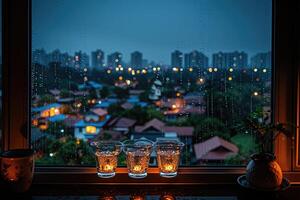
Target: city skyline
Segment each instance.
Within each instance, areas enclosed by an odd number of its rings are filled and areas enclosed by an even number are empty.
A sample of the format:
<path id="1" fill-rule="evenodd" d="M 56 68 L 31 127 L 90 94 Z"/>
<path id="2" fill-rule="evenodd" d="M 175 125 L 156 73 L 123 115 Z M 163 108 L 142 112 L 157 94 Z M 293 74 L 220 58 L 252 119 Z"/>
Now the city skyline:
<path id="1" fill-rule="evenodd" d="M 248 53 L 243 51 L 226 52 L 218 51 L 209 56 L 201 51 L 194 50 L 190 52 L 182 52 L 178 50 L 174 50 L 169 54 L 170 62 L 167 64 L 161 64 L 143 57 L 143 52 L 135 51 L 130 53 L 131 59 L 124 62 L 123 57 L 125 55 L 118 51 L 110 53 L 106 53 L 100 49 L 96 49 L 89 53 L 79 50 L 72 54 L 67 53 L 69 52 L 63 52 L 58 49 L 48 52 L 43 48 L 32 50 L 32 62 L 35 63 L 46 64 L 50 62 L 57 62 L 68 63 L 67 66 L 73 62 L 81 67 L 87 66 L 92 67 L 116 67 L 120 64 L 129 67 L 145 67 L 151 65 L 155 65 L 183 67 L 199 66 L 204 67 L 212 66 L 217 67 L 245 67 L 250 66 L 269 67 L 272 65 L 271 58 L 271 51 L 265 52 L 258 52 L 250 57 Z"/>
<path id="2" fill-rule="evenodd" d="M 55 0 L 49 1 L 42 1 L 33 0 L 33 26 L 32 47 L 37 48 L 43 47 L 49 51 L 58 48 L 71 54 L 80 49 L 89 53 L 99 47 L 106 52 L 112 52 L 119 51 L 124 53 L 124 59 L 130 61 L 130 53 L 138 49 L 143 53 L 145 58 L 166 64 L 170 62 L 169 52 L 178 49 L 184 52 L 190 52 L 195 49 L 210 55 L 216 51 L 231 52 L 236 50 L 248 52 L 250 58 L 254 53 L 270 51 L 271 47 L 271 30 L 272 8 L 270 0 L 256 1 L 249 0 L 239 1 L 224 0 L 214 1 L 201 0 L 197 1 L 193 0 L 183 2 L 179 0 L 171 1 L 138 1 L 134 0 L 124 1 L 120 0 L 108 1 L 104 0 L 98 1 L 83 1 L 79 0 L 73 1 L 68 0 L 60 1 Z M 51 15 L 45 15 L 45 9 L 51 10 Z"/>

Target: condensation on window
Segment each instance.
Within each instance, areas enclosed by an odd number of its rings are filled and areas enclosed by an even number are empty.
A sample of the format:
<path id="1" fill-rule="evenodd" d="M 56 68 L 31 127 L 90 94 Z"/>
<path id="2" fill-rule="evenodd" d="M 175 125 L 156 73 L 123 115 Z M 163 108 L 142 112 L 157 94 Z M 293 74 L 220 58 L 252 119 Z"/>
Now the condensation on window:
<path id="1" fill-rule="evenodd" d="M 32 124 L 31 144 L 37 153 L 36 165 L 95 165 L 94 151 L 89 142 L 96 140 L 123 140 L 145 138 L 154 142 L 161 139 L 181 140 L 185 145 L 181 153 L 181 165 L 190 166 L 204 165 L 217 166 L 246 164 L 250 155 L 257 151 L 258 146 L 255 136 L 247 123 L 247 119 L 270 121 L 266 116 L 271 112 L 271 84 L 272 65 L 271 60 L 272 0 L 242 0 L 238 1 L 216 0 L 209 1 L 201 0 L 154 0 L 149 1 L 129 0 L 125 1 L 115 0 L 108 1 L 78 0 L 32 0 L 32 72 L 31 76 L 32 102 L 31 114 Z M 124 164 L 125 155 L 119 155 L 119 163 Z M 156 163 L 155 154 L 151 154 L 152 163 Z M 52 15 L 44 15 L 50 11 Z"/>

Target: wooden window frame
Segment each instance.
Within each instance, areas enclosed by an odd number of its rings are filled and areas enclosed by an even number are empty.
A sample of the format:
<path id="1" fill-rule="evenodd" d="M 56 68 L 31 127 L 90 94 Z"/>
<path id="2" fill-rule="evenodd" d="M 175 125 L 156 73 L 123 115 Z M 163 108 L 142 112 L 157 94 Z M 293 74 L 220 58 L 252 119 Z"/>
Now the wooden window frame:
<path id="1" fill-rule="evenodd" d="M 4 150 L 29 147 L 30 139 L 30 116 L 31 92 L 30 88 L 31 84 L 30 80 L 31 74 L 31 0 L 3 0 L 3 21 L 2 25 L 3 35 L 3 120 L 3 144 Z M 297 58 L 300 58 L 299 51 L 300 44 L 296 42 L 299 34 L 299 26 L 297 26 L 297 11 L 299 11 L 299 3 L 277 0 L 273 0 L 273 33 L 272 46 L 273 76 L 273 89 L 272 93 L 273 117 L 274 121 L 286 122 L 299 123 L 299 72 Z M 127 171 L 125 168 L 118 168 L 116 177 L 111 179 L 100 179 L 96 177 L 96 169 L 88 167 L 37 167 L 35 170 L 35 183 L 46 184 L 139 184 L 221 184 L 232 184 L 236 182 L 236 178 L 245 172 L 245 167 L 184 167 L 179 169 L 179 176 L 173 179 L 166 179 L 159 177 L 157 168 L 150 168 L 147 179 L 137 180 L 128 178 Z M 299 136 L 299 129 L 296 137 L 288 138 L 282 135 L 274 142 L 275 153 L 279 162 L 287 177 L 294 183 L 300 183 L 299 162 L 295 157 L 295 150 L 298 150 Z"/>

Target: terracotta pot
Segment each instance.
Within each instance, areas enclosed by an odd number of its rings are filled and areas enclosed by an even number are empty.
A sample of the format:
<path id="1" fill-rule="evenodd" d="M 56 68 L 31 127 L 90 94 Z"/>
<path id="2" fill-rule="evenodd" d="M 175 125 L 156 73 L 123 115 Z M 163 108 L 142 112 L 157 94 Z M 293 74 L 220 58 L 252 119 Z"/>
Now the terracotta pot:
<path id="1" fill-rule="evenodd" d="M 254 154 L 251 156 L 251 160 L 248 164 L 246 170 L 246 178 L 250 185 L 259 189 L 273 189 L 277 188 L 281 185 L 283 177 L 282 171 L 279 165 L 276 161 L 276 159 L 275 155 L 268 153 L 262 153 L 260 154 Z"/>
<path id="2" fill-rule="evenodd" d="M 14 192 L 23 192 L 28 191 L 32 183 L 34 167 L 34 151 L 30 149 L 14 149 L 16 150 L 11 150 L 3 152 L 0 155 L 0 163 L 1 177 L 10 190 Z"/>

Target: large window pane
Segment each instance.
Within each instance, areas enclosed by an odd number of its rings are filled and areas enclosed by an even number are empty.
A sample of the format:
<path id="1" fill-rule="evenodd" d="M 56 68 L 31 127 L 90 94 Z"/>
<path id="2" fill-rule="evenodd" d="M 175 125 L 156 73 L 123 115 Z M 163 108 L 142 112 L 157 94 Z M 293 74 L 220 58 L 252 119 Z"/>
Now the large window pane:
<path id="1" fill-rule="evenodd" d="M 32 0 L 32 7 L 32 145 L 38 152 L 37 164 L 56 165 L 89 165 L 95 162 L 89 142 L 94 139 L 103 140 L 120 140 L 140 138 L 147 138 L 155 142 L 158 138 L 168 138 L 177 139 L 185 143 L 181 161 L 181 165 L 244 165 L 248 157 L 258 149 L 252 131 L 245 125 L 245 119 L 254 116 L 260 117 L 271 109 L 271 38 L 272 0 L 142 0 Z M 120 163 L 124 165 L 124 157 L 120 155 Z M 155 164 L 155 157 L 150 160 Z"/>

